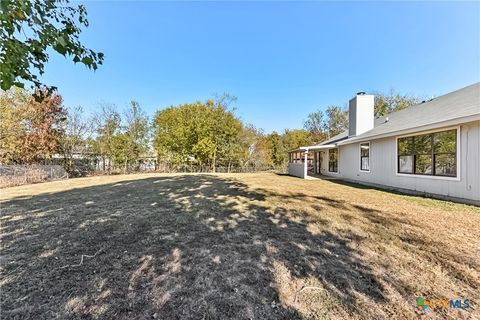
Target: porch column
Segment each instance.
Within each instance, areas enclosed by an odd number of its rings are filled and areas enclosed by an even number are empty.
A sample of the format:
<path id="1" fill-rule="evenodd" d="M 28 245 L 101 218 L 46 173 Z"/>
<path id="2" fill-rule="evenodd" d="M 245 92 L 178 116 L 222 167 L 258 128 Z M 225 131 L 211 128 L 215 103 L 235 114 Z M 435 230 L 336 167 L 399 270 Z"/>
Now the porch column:
<path id="1" fill-rule="evenodd" d="M 317 161 L 318 160 L 317 157 L 318 152 L 316 151 L 314 151 L 314 173 L 317 174 L 318 174 Z"/>
<path id="2" fill-rule="evenodd" d="M 307 149 L 304 153 L 304 158 L 303 169 L 303 173 L 304 179 L 306 179 L 308 175 L 308 151 Z"/>

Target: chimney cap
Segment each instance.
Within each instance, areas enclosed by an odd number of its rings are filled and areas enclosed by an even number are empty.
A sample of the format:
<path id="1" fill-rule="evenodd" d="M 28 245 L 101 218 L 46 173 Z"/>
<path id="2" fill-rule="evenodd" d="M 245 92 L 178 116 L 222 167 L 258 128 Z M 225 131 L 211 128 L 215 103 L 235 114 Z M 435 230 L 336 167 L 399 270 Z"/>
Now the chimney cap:
<path id="1" fill-rule="evenodd" d="M 357 92 L 357 95 L 365 95 L 365 92 L 363 91 L 359 91 L 361 92 Z"/>

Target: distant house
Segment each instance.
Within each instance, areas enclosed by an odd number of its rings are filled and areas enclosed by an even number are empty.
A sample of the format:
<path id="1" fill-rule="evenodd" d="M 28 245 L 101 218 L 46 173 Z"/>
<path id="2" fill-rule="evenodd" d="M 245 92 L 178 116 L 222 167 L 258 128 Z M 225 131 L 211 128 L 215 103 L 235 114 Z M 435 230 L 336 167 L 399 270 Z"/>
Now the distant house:
<path id="1" fill-rule="evenodd" d="M 419 193 L 434 197 L 443 198 L 480 205 L 480 82 L 467 87 L 393 113 L 378 119 L 374 119 L 374 96 L 361 92 L 349 101 L 349 126 L 348 130 L 317 145 L 301 147 L 289 152 L 289 174 L 303 178 L 319 175 L 335 177 L 359 183 L 408 192 Z"/>

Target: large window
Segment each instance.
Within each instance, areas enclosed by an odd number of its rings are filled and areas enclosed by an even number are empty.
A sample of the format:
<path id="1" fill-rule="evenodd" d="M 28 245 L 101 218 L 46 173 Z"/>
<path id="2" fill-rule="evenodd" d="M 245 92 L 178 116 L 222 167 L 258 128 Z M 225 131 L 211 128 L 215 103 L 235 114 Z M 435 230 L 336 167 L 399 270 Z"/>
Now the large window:
<path id="1" fill-rule="evenodd" d="M 456 177 L 456 155 L 457 143 L 456 139 L 457 135 L 456 129 L 451 130 L 420 135 L 398 138 L 398 172 L 400 173 Z"/>
<path id="2" fill-rule="evenodd" d="M 336 148 L 334 149 L 329 149 L 329 172 L 338 172 L 338 149 Z"/>
<path id="3" fill-rule="evenodd" d="M 369 161 L 369 157 L 370 143 L 366 142 L 368 143 L 361 143 L 360 146 L 360 170 L 363 171 L 370 171 Z"/>

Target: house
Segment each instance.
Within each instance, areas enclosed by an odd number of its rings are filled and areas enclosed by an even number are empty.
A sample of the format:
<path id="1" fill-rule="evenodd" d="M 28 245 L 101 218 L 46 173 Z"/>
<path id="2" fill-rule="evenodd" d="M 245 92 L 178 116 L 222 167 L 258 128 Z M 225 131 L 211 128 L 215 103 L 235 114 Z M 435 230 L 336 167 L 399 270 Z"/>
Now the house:
<path id="1" fill-rule="evenodd" d="M 480 82 L 464 88 L 376 119 L 374 115 L 374 96 L 360 92 L 349 101 L 349 125 L 348 130 L 317 145 L 301 147 L 289 152 L 288 174 L 303 178 L 319 175 L 332 177 L 377 187 L 480 205 Z"/>

